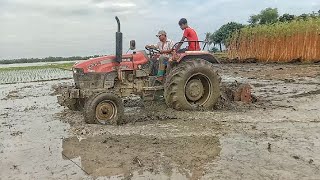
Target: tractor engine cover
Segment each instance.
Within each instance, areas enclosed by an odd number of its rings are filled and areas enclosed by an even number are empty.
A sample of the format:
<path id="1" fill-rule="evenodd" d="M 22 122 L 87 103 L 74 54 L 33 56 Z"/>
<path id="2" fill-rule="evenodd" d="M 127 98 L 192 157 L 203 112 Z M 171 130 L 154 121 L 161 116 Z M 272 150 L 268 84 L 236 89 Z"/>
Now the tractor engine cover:
<path id="1" fill-rule="evenodd" d="M 118 76 L 118 71 L 129 71 L 138 70 L 139 73 L 139 69 L 149 62 L 149 59 L 145 51 L 139 51 L 132 54 L 127 54 L 122 56 L 122 60 L 119 64 L 116 60 L 116 57 L 113 55 L 109 56 L 105 56 L 94 58 L 84 61 L 77 63 L 73 66 L 73 76 L 75 83 L 76 88 L 83 89 L 92 89 L 113 88 L 115 80 Z M 137 75 L 142 76 L 141 73 Z"/>

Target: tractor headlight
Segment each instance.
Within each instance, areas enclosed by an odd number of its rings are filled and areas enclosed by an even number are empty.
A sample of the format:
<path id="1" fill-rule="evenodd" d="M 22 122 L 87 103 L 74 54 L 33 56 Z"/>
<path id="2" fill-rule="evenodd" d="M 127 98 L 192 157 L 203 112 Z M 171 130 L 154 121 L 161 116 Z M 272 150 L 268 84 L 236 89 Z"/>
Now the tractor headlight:
<path id="1" fill-rule="evenodd" d="M 73 68 L 73 73 L 76 74 L 84 74 L 84 72 L 82 68 Z"/>

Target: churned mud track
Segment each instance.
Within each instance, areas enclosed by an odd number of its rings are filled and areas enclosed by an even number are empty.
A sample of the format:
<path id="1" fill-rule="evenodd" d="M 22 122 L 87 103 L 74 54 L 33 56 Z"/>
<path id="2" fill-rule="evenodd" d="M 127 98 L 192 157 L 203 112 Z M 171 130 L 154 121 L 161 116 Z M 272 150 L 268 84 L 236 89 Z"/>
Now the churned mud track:
<path id="1" fill-rule="evenodd" d="M 81 113 L 64 109 L 57 104 L 51 86 L 60 82 L 56 81 L 35 83 L 0 85 L 1 90 L 0 95 L 0 165 L 1 179 L 30 179 L 37 178 L 46 179 L 50 178 L 61 179 L 86 179 L 110 177 L 114 179 L 169 179 L 318 179 L 320 175 L 320 110 L 320 91 L 320 65 L 272 64 L 224 64 L 217 67 L 224 83 L 250 83 L 253 87 L 252 91 L 258 98 L 258 102 L 251 104 L 236 103 L 224 104 L 213 111 L 181 112 L 167 108 L 163 101 L 142 103 L 138 101 L 131 101 L 125 111 L 125 123 L 121 126 L 103 126 L 91 124 L 85 124 Z"/>

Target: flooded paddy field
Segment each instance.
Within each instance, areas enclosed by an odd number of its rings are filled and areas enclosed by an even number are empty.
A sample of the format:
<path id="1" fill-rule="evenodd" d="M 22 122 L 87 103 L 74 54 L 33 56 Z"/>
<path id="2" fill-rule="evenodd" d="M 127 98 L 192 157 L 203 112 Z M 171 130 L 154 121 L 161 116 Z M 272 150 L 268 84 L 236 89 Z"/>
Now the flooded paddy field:
<path id="1" fill-rule="evenodd" d="M 48 63 L 41 62 L 43 63 L 32 63 L 4 64 L 0 65 L 0 84 L 11 84 L 20 83 L 33 82 L 48 81 L 66 79 L 71 79 L 72 77 L 72 73 L 71 68 L 74 63 L 75 62 L 56 62 L 52 63 L 46 62 Z"/>
<path id="2" fill-rule="evenodd" d="M 125 112 L 125 124 L 121 126 L 104 126 L 85 123 L 81 113 L 68 110 L 58 105 L 56 98 L 51 87 L 59 83 L 72 83 L 72 80 L 61 80 L 65 77 L 47 77 L 48 81 L 5 84 L 0 83 L 0 179 L 319 179 L 320 173 L 320 65 L 274 64 L 222 64 L 217 67 L 222 78 L 222 82 L 231 83 L 235 81 L 244 82 L 251 84 L 253 93 L 257 96 L 258 102 L 251 104 L 234 103 L 230 106 L 216 109 L 211 111 L 191 112 L 187 111 L 182 112 L 167 108 L 163 101 L 147 102 L 138 107 L 126 107 Z"/>
<path id="3" fill-rule="evenodd" d="M 8 84 L 19 83 L 32 82 L 45 81 L 52 80 L 67 79 L 71 79 L 72 77 L 72 72 L 70 71 L 54 68 L 47 68 L 43 69 L 34 69 L 20 70 L 0 71 L 0 84 Z"/>
<path id="4" fill-rule="evenodd" d="M 38 62 L 26 63 L 22 63 L 6 64 L 0 64 L 0 68 L 6 68 L 19 67 L 23 67 L 38 66 L 44 66 L 52 64 L 64 64 L 71 63 L 75 63 L 78 61 L 58 61 L 56 62 Z"/>

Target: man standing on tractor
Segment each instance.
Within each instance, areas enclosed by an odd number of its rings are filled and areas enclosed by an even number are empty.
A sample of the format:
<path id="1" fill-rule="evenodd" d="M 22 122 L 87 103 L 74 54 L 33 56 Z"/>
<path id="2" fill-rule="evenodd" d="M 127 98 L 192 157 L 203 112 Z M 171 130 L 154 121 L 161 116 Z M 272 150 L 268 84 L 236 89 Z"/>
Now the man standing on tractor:
<path id="1" fill-rule="evenodd" d="M 160 50 L 159 65 L 157 74 L 157 78 L 159 81 L 163 81 L 163 77 L 165 73 L 166 66 L 171 55 L 171 54 L 174 44 L 175 43 L 171 40 L 167 38 L 167 34 L 164 30 L 160 30 L 156 36 L 158 37 L 160 41 L 155 45 L 147 45 L 146 48 L 153 48 L 158 49 Z"/>
<path id="2" fill-rule="evenodd" d="M 186 39 L 192 42 L 188 42 L 189 45 L 187 50 L 190 51 L 199 51 L 200 49 L 200 45 L 198 41 L 198 37 L 196 31 L 188 26 L 188 24 L 187 19 L 183 18 L 181 18 L 178 24 L 182 30 L 184 30 L 183 36 L 181 40 L 181 42 L 182 42 Z M 178 51 L 183 43 L 181 43 L 180 43 L 175 50 Z M 184 51 L 186 50 L 181 50 Z"/>

